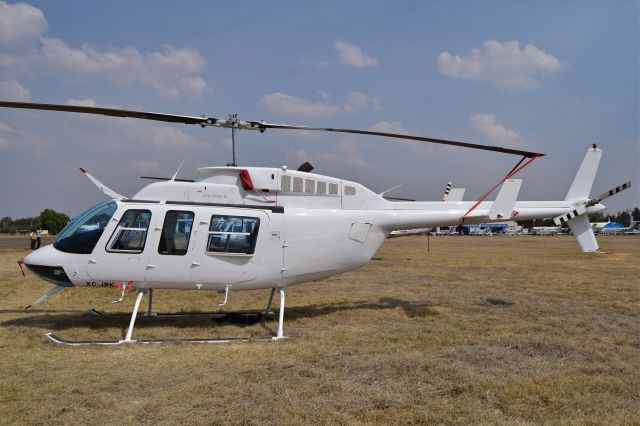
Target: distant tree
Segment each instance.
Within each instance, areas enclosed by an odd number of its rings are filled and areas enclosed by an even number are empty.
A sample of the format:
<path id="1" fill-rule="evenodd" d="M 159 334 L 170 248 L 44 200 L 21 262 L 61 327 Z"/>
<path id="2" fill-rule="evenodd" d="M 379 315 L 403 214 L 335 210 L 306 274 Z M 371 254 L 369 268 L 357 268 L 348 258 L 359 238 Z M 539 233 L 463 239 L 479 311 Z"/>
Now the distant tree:
<path id="1" fill-rule="evenodd" d="M 39 217 L 30 217 L 17 219 L 13 222 L 13 230 L 30 230 L 36 228 L 40 226 L 40 221 Z"/>
<path id="2" fill-rule="evenodd" d="M 46 209 L 41 212 L 39 219 L 40 224 L 42 228 L 47 229 L 51 234 L 56 234 L 69 222 L 70 218 L 66 214 L 57 212 L 51 209 Z"/>
<path id="3" fill-rule="evenodd" d="M 600 212 L 588 216 L 591 222 L 605 222 L 607 221 L 607 217 L 605 216 Z"/>
<path id="4" fill-rule="evenodd" d="M 0 220 L 0 232 L 6 233 L 11 232 L 11 229 L 13 224 L 13 220 L 8 216 L 1 218 Z"/>
<path id="5" fill-rule="evenodd" d="M 627 211 L 622 211 L 621 213 L 620 211 L 616 217 L 616 222 L 620 223 L 625 226 L 629 226 L 631 222 L 631 216 L 629 212 Z"/>
<path id="6" fill-rule="evenodd" d="M 634 208 L 631 214 L 634 221 L 640 221 L 640 208 L 636 207 L 637 208 Z"/>

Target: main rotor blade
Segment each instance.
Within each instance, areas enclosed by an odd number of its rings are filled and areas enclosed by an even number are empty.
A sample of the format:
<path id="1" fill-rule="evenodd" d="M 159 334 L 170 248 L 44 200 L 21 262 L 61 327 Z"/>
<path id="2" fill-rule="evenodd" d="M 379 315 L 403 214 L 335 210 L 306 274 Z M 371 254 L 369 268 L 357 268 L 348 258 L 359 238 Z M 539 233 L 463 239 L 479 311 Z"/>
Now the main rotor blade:
<path id="1" fill-rule="evenodd" d="M 18 102 L 14 102 L 0 101 L 0 107 L 43 110 L 81 113 L 119 117 L 127 117 L 150 120 L 179 123 L 206 125 L 208 120 L 218 121 L 215 118 L 211 119 L 204 117 L 176 115 L 150 112 L 143 112 L 109 108 L 71 105 Z"/>
<path id="2" fill-rule="evenodd" d="M 259 123 L 266 129 L 286 129 L 299 130 L 322 131 L 368 135 L 385 137 L 411 140 L 463 147 L 475 149 L 519 155 L 529 158 L 543 156 L 546 154 L 487 145 L 478 144 L 426 137 L 411 135 L 392 133 L 363 130 L 340 128 L 327 128 L 300 126 L 280 124 Z"/>
<path id="3" fill-rule="evenodd" d="M 322 127 L 313 127 L 239 120 L 235 116 L 228 119 L 222 119 L 204 116 L 200 117 L 126 110 L 110 108 L 38 103 L 0 101 L 0 107 L 58 111 L 93 114 L 120 117 L 126 117 L 167 122 L 190 124 L 197 124 L 203 126 L 210 126 L 241 129 L 256 130 L 263 132 L 267 129 L 292 130 L 321 131 L 367 135 L 410 140 L 462 147 L 524 156 L 530 158 L 546 155 L 544 154 L 501 147 L 411 135 L 355 129 Z"/>

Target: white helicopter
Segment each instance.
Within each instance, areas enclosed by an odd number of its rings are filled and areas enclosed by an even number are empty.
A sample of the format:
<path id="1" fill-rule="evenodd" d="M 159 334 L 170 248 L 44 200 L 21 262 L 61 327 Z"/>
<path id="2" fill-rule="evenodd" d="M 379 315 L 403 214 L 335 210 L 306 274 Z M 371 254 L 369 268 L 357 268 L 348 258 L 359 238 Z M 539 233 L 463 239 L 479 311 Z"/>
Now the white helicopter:
<path id="1" fill-rule="evenodd" d="M 138 290 L 125 339 L 110 341 L 69 341 L 48 333 L 52 342 L 64 344 L 119 344 L 135 342 L 132 335 L 141 300 L 148 293 L 150 312 L 152 289 L 223 290 L 226 304 L 230 290 L 272 289 L 266 311 L 270 310 L 275 290 L 279 293 L 279 316 L 277 332 L 271 339 L 284 339 L 285 289 L 291 285 L 320 279 L 366 266 L 390 233 L 397 230 L 503 221 L 515 218 L 522 220 L 554 217 L 558 224 L 567 221 L 583 252 L 597 252 L 598 246 L 587 215 L 604 210 L 600 201 L 629 187 L 629 182 L 592 200 L 589 195 L 602 152 L 594 145 L 588 150 L 564 201 L 516 201 L 522 181 L 511 177 L 543 154 L 505 148 L 408 135 L 350 129 L 310 127 L 239 120 L 235 114 L 226 119 L 176 115 L 93 107 L 0 101 L 0 107 L 73 112 L 230 128 L 232 132 L 233 162 L 225 167 L 206 167 L 197 169 L 204 177 L 196 182 L 172 178 L 150 184 L 131 197 L 120 195 L 101 183 L 85 170 L 80 169 L 110 200 L 91 207 L 74 218 L 58 235 L 54 243 L 36 250 L 24 258 L 24 263 L 33 273 L 56 286 L 33 304 L 69 286 L 118 286 L 123 293 L 132 287 Z M 291 171 L 286 168 L 238 167 L 235 160 L 235 130 L 287 129 L 349 133 L 407 139 L 519 155 L 523 158 L 495 187 L 474 203 L 463 200 L 426 202 L 389 200 L 358 183 L 311 173 L 309 167 Z M 484 199 L 501 184 L 501 189 L 493 202 Z M 211 343 L 229 340 L 204 339 L 197 341 Z M 137 340 L 141 342 L 163 342 L 158 340 Z"/>

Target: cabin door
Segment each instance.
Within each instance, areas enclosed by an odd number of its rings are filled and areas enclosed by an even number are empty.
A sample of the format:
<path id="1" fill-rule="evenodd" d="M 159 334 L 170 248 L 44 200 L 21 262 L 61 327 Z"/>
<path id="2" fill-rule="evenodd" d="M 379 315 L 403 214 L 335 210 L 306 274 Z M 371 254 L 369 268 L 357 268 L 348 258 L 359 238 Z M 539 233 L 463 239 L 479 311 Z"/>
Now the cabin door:
<path id="1" fill-rule="evenodd" d="M 118 222 L 115 228 L 108 226 L 105 230 L 101 239 L 89 257 L 87 272 L 90 277 L 97 281 L 110 281 L 139 282 L 144 281 L 149 250 L 153 249 L 147 244 L 147 236 L 152 217 L 152 210 L 145 208 L 123 206 L 111 219 L 112 223 Z"/>
<path id="2" fill-rule="evenodd" d="M 197 237 L 194 227 L 196 209 L 185 206 L 176 206 L 176 208 L 167 211 L 162 215 L 156 215 L 152 223 L 150 234 L 148 238 L 149 254 L 149 260 L 146 266 L 146 281 L 154 284 L 158 287 L 166 286 L 173 288 L 190 288 L 190 282 L 192 258 L 196 254 Z"/>
<path id="3" fill-rule="evenodd" d="M 263 211 L 248 209 L 240 209 L 222 208 L 220 209 L 202 209 L 196 217 L 197 241 L 197 246 L 191 259 L 191 283 L 192 287 L 205 289 L 209 288 L 224 289 L 227 285 L 240 287 L 243 283 L 247 283 L 257 278 L 262 266 L 262 261 L 265 248 L 265 241 L 269 232 L 269 216 Z"/>

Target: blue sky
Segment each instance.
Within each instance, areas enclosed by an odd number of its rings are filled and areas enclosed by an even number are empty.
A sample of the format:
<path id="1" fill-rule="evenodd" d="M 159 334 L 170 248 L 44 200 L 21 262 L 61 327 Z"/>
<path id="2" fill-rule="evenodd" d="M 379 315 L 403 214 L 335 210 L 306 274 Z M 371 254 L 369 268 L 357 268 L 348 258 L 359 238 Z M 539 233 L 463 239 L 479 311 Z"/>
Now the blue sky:
<path id="1" fill-rule="evenodd" d="M 592 196 L 631 179 L 635 187 L 605 202 L 613 212 L 640 204 L 639 1 L 455 2 L 251 2 L 87 1 L 0 3 L 0 99 L 53 103 L 75 103 L 191 115 L 225 116 L 230 113 L 271 122 L 396 131 L 548 153 L 518 176 L 524 178 L 520 199 L 563 199 L 586 149 L 594 142 L 605 150 Z M 116 191 L 130 196 L 147 183 L 137 177 L 146 174 L 170 176 L 184 159 L 183 177 L 195 177 L 194 168 L 230 162 L 229 131 L 124 119 L 45 112 L 0 110 L 0 216 L 24 217 L 50 207 L 72 216 L 103 197 L 77 170 L 82 165 Z M 402 183 L 391 195 L 437 200 L 448 180 L 467 189 L 466 199 L 478 198 L 519 160 L 511 156 L 373 138 L 275 131 L 260 134 L 244 131 L 239 134 L 238 156 L 240 165 L 296 167 L 309 159 L 317 172 L 357 181 L 378 192 Z"/>

